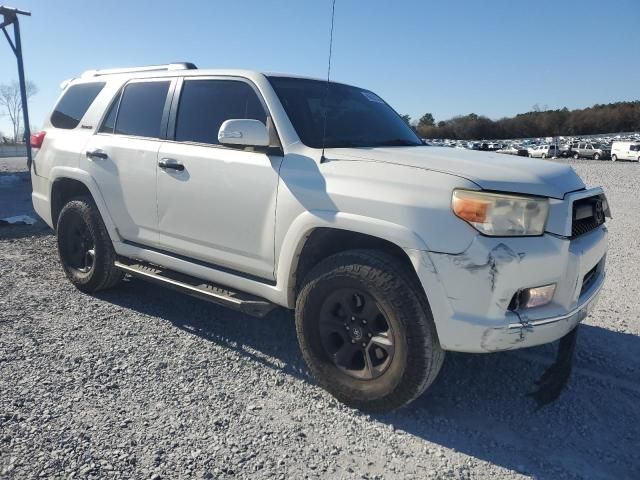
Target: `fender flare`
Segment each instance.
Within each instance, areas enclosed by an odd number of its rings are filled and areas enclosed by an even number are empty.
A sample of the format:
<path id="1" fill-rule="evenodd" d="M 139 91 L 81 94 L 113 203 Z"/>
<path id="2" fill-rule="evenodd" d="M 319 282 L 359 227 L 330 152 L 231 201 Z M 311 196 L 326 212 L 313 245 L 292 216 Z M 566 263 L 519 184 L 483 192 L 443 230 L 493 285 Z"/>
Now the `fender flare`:
<path id="1" fill-rule="evenodd" d="M 366 216 L 342 212 L 326 211 L 304 211 L 292 221 L 277 251 L 279 255 L 276 260 L 276 274 L 279 289 L 285 292 L 287 305 L 293 308 L 295 300 L 295 274 L 300 254 L 310 234 L 317 228 L 328 228 L 339 229 L 372 236 L 392 243 L 403 249 L 420 250 L 428 250 L 427 245 L 421 237 L 409 229 L 399 224 Z"/>
<path id="2" fill-rule="evenodd" d="M 101 192 L 95 180 L 85 171 L 74 167 L 58 166 L 51 169 L 50 176 L 50 186 L 49 197 L 52 209 L 53 208 L 52 195 L 54 186 L 57 180 L 68 179 L 77 181 L 83 184 L 89 191 L 96 205 L 112 241 L 121 241 L 121 238 L 110 214 Z"/>

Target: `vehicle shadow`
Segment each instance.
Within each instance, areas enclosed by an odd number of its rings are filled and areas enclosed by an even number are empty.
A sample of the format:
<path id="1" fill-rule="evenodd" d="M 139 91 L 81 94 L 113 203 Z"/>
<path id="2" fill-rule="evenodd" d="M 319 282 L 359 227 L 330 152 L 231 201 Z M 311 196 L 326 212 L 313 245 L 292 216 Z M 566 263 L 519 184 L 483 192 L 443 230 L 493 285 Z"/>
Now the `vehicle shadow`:
<path id="1" fill-rule="evenodd" d="M 534 382 L 554 359 L 555 346 L 545 346 L 523 351 L 482 355 L 464 354 L 449 354 L 439 378 L 426 393 L 407 407 L 391 413 L 369 417 L 372 422 L 382 422 L 412 435 L 493 464 L 537 478 L 557 478 L 566 476 L 582 478 L 640 478 L 640 440 L 637 429 L 640 422 L 640 360 L 630 360 L 640 349 L 640 337 L 583 324 L 580 331 L 576 366 L 568 388 L 556 402 L 539 409 L 527 393 L 534 389 Z M 269 368 L 276 369 L 313 384 L 298 350 L 292 313 L 282 309 L 276 310 L 263 319 L 254 318 L 131 278 L 123 287 L 98 294 L 103 300 L 149 315 L 165 319 L 180 329 L 221 346 L 231 349 Z"/>
<path id="2" fill-rule="evenodd" d="M 45 223 L 38 219 L 35 224 L 31 225 L 21 223 L 13 224 L 5 224 L 0 220 L 0 241 L 9 240 L 15 240 L 32 237 L 44 237 L 52 234 L 54 232 Z"/>

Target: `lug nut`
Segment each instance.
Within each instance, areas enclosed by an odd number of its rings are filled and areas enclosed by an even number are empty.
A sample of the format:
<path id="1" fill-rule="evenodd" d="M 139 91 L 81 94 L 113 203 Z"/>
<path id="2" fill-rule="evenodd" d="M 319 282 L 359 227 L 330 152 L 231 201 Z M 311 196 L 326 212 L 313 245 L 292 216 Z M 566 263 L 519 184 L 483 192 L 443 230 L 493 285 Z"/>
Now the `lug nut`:
<path id="1" fill-rule="evenodd" d="M 364 341 L 362 344 L 362 347 L 366 347 L 366 343 Z"/>
<path id="2" fill-rule="evenodd" d="M 367 334 L 369 338 L 372 338 L 372 335 L 373 334 L 369 333 Z"/>
<path id="3" fill-rule="evenodd" d="M 363 326 L 364 325 L 368 324 L 367 323 L 367 322 L 364 318 L 362 321 Z"/>
<path id="4" fill-rule="evenodd" d="M 351 343 L 354 344 L 355 344 L 355 340 L 353 339 L 351 339 Z"/>
<path id="5" fill-rule="evenodd" d="M 355 316 L 352 316 L 351 319 L 351 321 L 355 321 L 356 320 Z"/>

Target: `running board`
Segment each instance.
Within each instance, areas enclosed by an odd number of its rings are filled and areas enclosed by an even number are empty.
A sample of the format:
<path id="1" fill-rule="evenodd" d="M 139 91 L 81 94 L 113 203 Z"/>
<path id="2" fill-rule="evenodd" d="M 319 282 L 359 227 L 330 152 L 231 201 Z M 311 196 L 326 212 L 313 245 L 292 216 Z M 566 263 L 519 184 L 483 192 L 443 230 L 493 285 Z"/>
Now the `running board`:
<path id="1" fill-rule="evenodd" d="M 194 277 L 151 264 L 128 259 L 122 257 L 114 262 L 115 267 L 129 274 L 173 289 L 226 307 L 232 308 L 257 317 L 263 317 L 278 306 L 262 298 L 238 291 L 233 291 L 219 285 Z"/>

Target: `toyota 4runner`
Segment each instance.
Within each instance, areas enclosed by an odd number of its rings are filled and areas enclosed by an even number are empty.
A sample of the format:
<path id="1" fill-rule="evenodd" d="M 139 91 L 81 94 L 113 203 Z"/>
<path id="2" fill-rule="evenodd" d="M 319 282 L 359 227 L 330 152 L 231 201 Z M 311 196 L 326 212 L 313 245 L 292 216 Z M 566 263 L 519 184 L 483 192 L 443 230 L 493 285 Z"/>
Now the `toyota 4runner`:
<path id="1" fill-rule="evenodd" d="M 39 216 L 56 231 L 60 261 L 69 280 L 80 290 L 89 293 L 115 286 L 126 273 L 261 317 L 277 306 L 295 310 L 295 325 L 303 358 L 319 383 L 344 403 L 370 411 L 384 411 L 404 405 L 419 396 L 437 377 L 446 351 L 493 352 L 529 347 L 555 341 L 574 329 L 594 305 L 605 278 L 608 204 L 602 188 L 587 189 L 570 166 L 495 153 L 427 147 L 388 104 L 371 91 L 343 84 L 284 75 L 235 70 L 199 70 L 189 63 L 162 66 L 90 71 L 64 84 L 62 93 L 42 131 L 30 139 L 36 152 L 32 166 L 33 204 Z"/>

